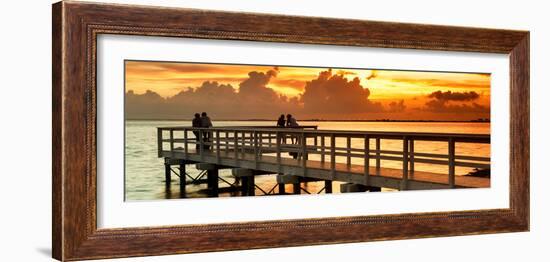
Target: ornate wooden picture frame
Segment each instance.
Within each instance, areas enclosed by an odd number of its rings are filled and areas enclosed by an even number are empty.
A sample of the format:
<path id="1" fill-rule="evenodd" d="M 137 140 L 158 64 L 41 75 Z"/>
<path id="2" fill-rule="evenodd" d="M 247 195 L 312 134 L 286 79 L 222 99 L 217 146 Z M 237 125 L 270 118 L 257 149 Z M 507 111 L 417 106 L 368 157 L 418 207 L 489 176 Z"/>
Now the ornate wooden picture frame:
<path id="1" fill-rule="evenodd" d="M 492 29 L 303 17 L 210 11 L 185 9 L 88 3 L 67 1 L 53 4 L 53 139 L 53 257 L 60 260 L 76 260 L 261 248 L 446 236 L 529 231 L 529 32 Z M 287 220 L 256 222 L 132 228 L 101 229 L 97 227 L 96 110 L 96 65 L 97 39 L 100 34 L 155 36 L 333 45 L 509 54 L 510 63 L 510 155 L 509 208 L 471 211 L 441 212 Z"/>

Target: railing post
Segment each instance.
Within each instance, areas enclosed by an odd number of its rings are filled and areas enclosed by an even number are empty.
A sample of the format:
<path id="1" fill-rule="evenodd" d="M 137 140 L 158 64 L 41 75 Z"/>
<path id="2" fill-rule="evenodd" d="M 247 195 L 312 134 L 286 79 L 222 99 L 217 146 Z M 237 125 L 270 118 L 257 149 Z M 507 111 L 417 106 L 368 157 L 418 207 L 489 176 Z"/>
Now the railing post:
<path id="1" fill-rule="evenodd" d="M 199 153 L 202 161 L 204 158 L 204 154 L 203 156 L 204 148 L 204 138 L 203 131 L 201 128 L 199 131 L 199 142 L 200 140 L 199 146 L 200 144 L 199 149 Z"/>
<path id="2" fill-rule="evenodd" d="M 332 133 L 331 136 L 331 149 L 330 153 L 331 163 L 331 172 L 333 180 L 335 177 L 335 172 L 336 174 L 335 167 L 336 162 L 335 164 L 336 159 L 335 152 L 335 138 L 336 138 L 334 133 Z"/>
<path id="3" fill-rule="evenodd" d="M 255 167 L 257 170 L 258 166 L 258 162 L 259 160 L 258 151 L 257 135 L 257 131 L 253 131 L 252 136 L 253 134 L 253 142 L 252 142 L 254 150 L 254 155 Z"/>
<path id="4" fill-rule="evenodd" d="M 229 151 L 229 132 L 227 131 L 225 131 L 225 143 L 226 157 Z"/>
<path id="5" fill-rule="evenodd" d="M 314 142 L 315 150 L 317 150 L 318 140 L 317 134 L 315 134 L 314 138 Z"/>
<path id="6" fill-rule="evenodd" d="M 351 166 L 351 138 L 352 137 L 348 136 L 346 138 L 346 150 L 347 154 L 346 159 L 347 167 L 350 168 Z"/>
<path id="7" fill-rule="evenodd" d="M 184 151 L 185 157 L 187 160 L 188 156 L 188 131 L 185 127 L 184 130 Z"/>
<path id="8" fill-rule="evenodd" d="M 277 162 L 278 172 L 279 174 L 282 173 L 281 158 L 281 146 L 282 138 L 280 132 L 276 131 L 276 152 Z M 271 137 L 271 134 L 270 135 Z"/>
<path id="9" fill-rule="evenodd" d="M 262 132 L 258 132 L 257 144 L 258 148 L 259 159 L 262 159 L 263 145 L 264 145 L 263 140 L 264 133 Z"/>
<path id="10" fill-rule="evenodd" d="M 325 159 L 325 139 L 324 135 L 321 135 L 321 162 L 324 167 Z"/>
<path id="11" fill-rule="evenodd" d="M 173 135 L 174 131 L 173 129 L 170 129 L 170 149 L 171 153 L 170 154 L 173 158 L 174 152 L 173 153 L 174 148 L 174 139 Z"/>
<path id="12" fill-rule="evenodd" d="M 414 175 L 414 140 L 412 137 L 409 141 L 409 146 L 410 158 L 409 156 L 410 167 L 409 171 L 411 175 Z"/>
<path id="13" fill-rule="evenodd" d="M 238 132 L 236 131 L 234 131 L 234 154 L 235 162 L 237 165 L 239 161 L 238 160 Z"/>
<path id="14" fill-rule="evenodd" d="M 163 136 L 162 138 L 163 129 L 161 128 L 157 128 L 157 140 L 158 148 L 157 146 L 158 152 L 158 157 L 162 157 L 163 145 Z"/>
<path id="15" fill-rule="evenodd" d="M 381 147 L 381 143 L 380 138 L 376 138 L 376 174 L 379 175 L 380 175 L 381 161 L 380 156 L 381 158 L 380 151 Z"/>
<path id="16" fill-rule="evenodd" d="M 408 188 L 408 159 L 409 155 L 408 148 L 409 144 L 407 136 L 403 137 L 403 177 L 401 183 L 401 190 L 407 190 Z"/>
<path id="17" fill-rule="evenodd" d="M 449 164 L 449 175 L 448 180 L 450 189 L 455 187 L 455 142 L 453 138 L 449 138 L 448 146 Z"/>
<path id="18" fill-rule="evenodd" d="M 217 163 L 220 164 L 221 160 L 221 158 L 220 153 L 221 155 L 220 148 L 220 131 L 218 130 L 215 132 L 216 136 L 216 151 Z"/>
<path id="19" fill-rule="evenodd" d="M 370 137 L 367 135 L 365 135 L 364 140 L 364 169 L 365 181 L 365 185 L 368 186 L 370 185 L 370 141 Z"/>
<path id="20" fill-rule="evenodd" d="M 302 132 L 302 137 L 301 141 L 302 147 L 302 163 L 303 173 L 304 177 L 307 176 L 307 158 L 308 160 L 307 153 L 307 142 L 306 133 L 304 132 Z"/>
<path id="21" fill-rule="evenodd" d="M 246 135 L 245 131 L 242 131 L 242 145 L 241 152 L 244 158 L 245 151 L 246 149 Z"/>

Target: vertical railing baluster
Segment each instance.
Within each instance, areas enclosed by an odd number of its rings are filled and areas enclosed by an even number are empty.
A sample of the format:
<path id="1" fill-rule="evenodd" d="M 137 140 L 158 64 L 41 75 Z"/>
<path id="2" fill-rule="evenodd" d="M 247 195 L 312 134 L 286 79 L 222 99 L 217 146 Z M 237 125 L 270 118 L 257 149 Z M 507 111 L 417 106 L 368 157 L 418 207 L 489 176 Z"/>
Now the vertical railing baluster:
<path id="1" fill-rule="evenodd" d="M 316 134 L 314 135 L 314 139 L 313 143 L 314 141 L 315 150 L 317 150 L 318 142 L 318 138 Z"/>
<path id="2" fill-rule="evenodd" d="M 242 137 L 241 152 L 243 158 L 244 158 L 244 154 L 247 152 L 245 152 L 246 148 L 246 135 L 245 131 L 242 132 L 242 136 L 241 139 Z"/>
<path id="3" fill-rule="evenodd" d="M 253 140 L 252 142 L 254 150 L 254 154 L 255 168 L 258 169 L 258 150 L 257 135 L 257 131 L 253 131 L 252 136 L 253 134 Z"/>
<path id="4" fill-rule="evenodd" d="M 381 156 L 380 152 L 381 148 L 381 142 L 379 137 L 377 138 L 376 139 L 376 174 L 379 175 L 380 175 L 381 161 Z"/>
<path id="5" fill-rule="evenodd" d="M 174 133 L 173 135 L 174 130 L 172 129 L 170 129 L 170 146 L 171 156 L 174 157 Z"/>
<path id="6" fill-rule="evenodd" d="M 277 161 L 278 173 L 280 174 L 282 173 L 281 158 L 281 146 L 282 138 L 280 132 L 276 131 L 276 153 Z M 270 136 L 271 138 L 271 134 L 270 132 Z"/>
<path id="7" fill-rule="evenodd" d="M 321 162 L 324 168 L 325 160 L 325 139 L 324 135 L 322 135 L 320 136 L 321 140 Z"/>
<path id="8" fill-rule="evenodd" d="M 307 158 L 308 160 L 307 151 L 307 140 L 306 133 L 304 132 L 302 132 L 301 142 L 302 146 L 302 160 L 303 176 L 306 177 L 307 175 Z"/>
<path id="9" fill-rule="evenodd" d="M 370 185 L 370 139 L 368 135 L 365 135 L 364 140 L 364 169 L 365 181 L 365 185 L 368 186 Z"/>
<path id="10" fill-rule="evenodd" d="M 220 131 L 218 130 L 215 132 L 216 136 L 216 153 L 217 163 L 220 164 L 221 162 L 221 158 L 220 153 L 221 155 L 220 148 Z"/>
<path id="11" fill-rule="evenodd" d="M 336 170 L 336 166 L 335 145 L 335 140 L 336 138 L 334 133 L 332 133 L 331 136 L 331 149 L 330 153 L 331 163 L 331 174 L 333 179 L 335 179 Z"/>
<path id="12" fill-rule="evenodd" d="M 157 140 L 158 148 L 157 146 L 158 153 L 158 157 L 162 157 L 163 145 L 163 128 L 157 128 Z"/>
<path id="13" fill-rule="evenodd" d="M 188 130 L 184 128 L 184 154 L 186 159 L 188 159 Z"/>
<path id="14" fill-rule="evenodd" d="M 449 175 L 448 180 L 450 189 L 455 187 L 455 143 L 454 138 L 449 138 L 448 146 L 449 162 Z"/>
<path id="15" fill-rule="evenodd" d="M 414 140 L 412 137 L 409 141 L 409 150 L 410 154 L 409 160 L 410 166 L 409 173 L 412 175 L 414 175 L 415 164 L 414 163 Z"/>
<path id="16" fill-rule="evenodd" d="M 409 158 L 408 148 L 409 144 L 408 139 L 407 137 L 403 137 L 403 177 L 401 183 L 401 190 L 407 190 L 408 188 L 408 156 Z"/>
<path id="17" fill-rule="evenodd" d="M 200 140 L 199 147 L 199 152 L 202 162 L 204 159 L 204 153 L 203 155 L 204 149 L 204 136 L 203 132 L 204 132 L 201 128 L 199 131 L 199 142 Z"/>
<path id="18" fill-rule="evenodd" d="M 237 165 L 239 161 L 238 160 L 238 132 L 236 131 L 234 131 L 234 135 L 233 140 L 234 140 L 234 144 L 233 149 L 234 147 L 234 154 L 235 162 Z"/>
<path id="19" fill-rule="evenodd" d="M 229 152 L 230 151 L 229 146 L 229 133 L 227 130 L 225 133 L 225 148 L 226 152 L 225 150 L 226 155 L 226 157 Z"/>
<path id="20" fill-rule="evenodd" d="M 258 152 L 260 160 L 262 158 L 262 154 L 263 150 L 262 151 L 263 143 L 263 134 L 260 130 L 258 133 L 257 144 L 258 142 Z"/>
<path id="21" fill-rule="evenodd" d="M 346 161 L 348 169 L 351 167 L 351 138 L 352 137 L 348 136 L 346 138 L 346 153 L 347 153 L 346 157 Z"/>

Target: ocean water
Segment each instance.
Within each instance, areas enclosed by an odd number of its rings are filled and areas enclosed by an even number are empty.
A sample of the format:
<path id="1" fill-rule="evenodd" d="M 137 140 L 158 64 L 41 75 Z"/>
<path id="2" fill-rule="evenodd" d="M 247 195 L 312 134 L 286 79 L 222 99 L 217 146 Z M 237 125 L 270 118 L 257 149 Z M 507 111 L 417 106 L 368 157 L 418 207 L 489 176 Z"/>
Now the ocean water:
<path id="1" fill-rule="evenodd" d="M 125 197 L 126 201 L 179 198 L 179 178 L 173 175 L 170 190 L 165 189 L 164 160 L 157 157 L 157 127 L 190 126 L 190 121 L 158 121 L 126 120 L 125 140 Z M 484 123 L 406 122 L 326 122 L 300 121 L 300 125 L 317 125 L 319 129 L 332 130 L 392 131 L 399 132 L 425 132 L 479 134 L 490 134 L 490 123 Z M 490 157 L 490 144 L 456 143 L 456 155 L 462 155 Z M 447 142 L 433 142 L 415 141 L 415 152 L 447 154 Z M 232 126 L 275 125 L 274 121 L 213 121 L 214 126 Z M 416 163 L 415 170 L 447 174 L 448 166 Z M 261 176 L 256 178 L 257 185 L 265 191 L 269 191 L 276 185 L 275 176 Z M 206 197 L 205 185 L 187 185 L 187 197 Z M 402 150 L 402 141 L 397 140 L 381 140 L 381 150 Z M 322 182 L 310 182 L 303 185 L 304 189 L 311 193 L 316 193 L 323 189 Z M 229 170 L 220 170 L 220 177 L 232 184 L 234 180 Z M 395 161 L 382 161 L 381 166 L 386 167 L 401 168 L 402 163 Z M 473 170 L 472 168 L 456 167 L 456 175 L 463 175 Z M 200 173 L 191 165 L 187 165 L 187 173 L 195 178 Z M 362 141 L 352 141 L 352 147 L 362 148 Z M 339 193 L 339 182 L 334 182 L 333 187 L 333 193 Z M 345 146 L 345 140 L 336 140 L 337 146 Z M 358 164 L 362 164 L 362 159 L 351 159 Z M 263 191 L 256 189 L 256 195 L 262 195 Z M 287 186 L 287 192 L 292 192 L 291 186 Z M 219 195 L 223 197 L 232 195 L 227 193 Z M 337 161 L 345 161 L 345 158 L 337 158 Z M 220 187 L 224 186 L 224 182 L 220 182 Z M 309 159 L 315 159 L 314 155 Z"/>

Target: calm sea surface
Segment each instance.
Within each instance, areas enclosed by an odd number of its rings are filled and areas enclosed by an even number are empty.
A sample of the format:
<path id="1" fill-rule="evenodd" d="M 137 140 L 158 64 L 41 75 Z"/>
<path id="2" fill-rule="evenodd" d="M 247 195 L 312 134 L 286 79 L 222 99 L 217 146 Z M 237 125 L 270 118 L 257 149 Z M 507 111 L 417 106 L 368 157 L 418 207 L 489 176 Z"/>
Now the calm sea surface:
<path id="1" fill-rule="evenodd" d="M 171 189 L 167 191 L 164 185 L 164 165 L 163 159 L 157 157 L 157 127 L 170 126 L 190 126 L 190 121 L 143 121 L 126 121 L 125 168 L 125 188 L 126 200 L 145 200 L 175 198 L 179 198 L 178 177 L 173 176 Z M 300 121 L 300 125 L 318 125 L 319 129 L 342 130 L 387 131 L 422 132 L 452 133 L 485 134 L 490 134 L 490 123 L 434 123 L 404 122 L 312 122 Z M 456 155 L 481 156 L 490 157 L 490 144 L 481 144 L 460 143 L 456 144 Z M 428 142 L 416 141 L 415 146 L 415 152 L 436 153 L 447 154 L 447 142 Z M 214 126 L 275 125 L 275 123 L 270 121 L 214 121 Z M 275 176 L 261 176 L 256 178 L 256 182 L 265 192 L 270 190 L 276 185 Z M 415 163 L 415 170 L 445 173 L 449 172 L 447 166 Z M 187 197 L 204 197 L 206 185 L 187 185 Z M 402 150 L 402 141 L 382 140 L 381 150 Z M 315 193 L 322 189 L 322 183 L 316 182 L 311 182 L 304 186 L 308 192 Z M 382 167 L 401 168 L 401 162 L 391 161 L 382 161 Z M 232 183 L 234 180 L 229 170 L 220 170 L 220 177 Z M 463 175 L 471 171 L 471 168 L 456 167 L 456 175 Z M 200 173 L 189 164 L 187 171 L 193 178 Z M 334 183 L 334 192 L 338 193 L 340 184 Z M 337 146 L 345 146 L 345 141 L 337 141 Z M 355 145 L 352 140 L 352 147 L 361 148 L 360 144 Z M 354 159 L 358 164 L 362 164 L 361 159 Z M 262 192 L 258 189 L 256 194 L 261 196 Z M 291 188 L 287 187 L 287 192 L 291 192 Z M 230 194 L 223 194 L 219 196 L 230 196 Z M 224 186 L 222 181 L 219 186 Z M 336 161 L 344 161 L 342 158 Z"/>

